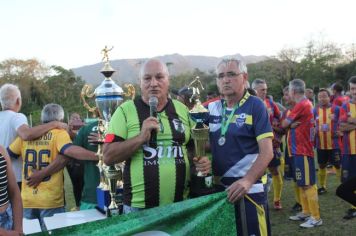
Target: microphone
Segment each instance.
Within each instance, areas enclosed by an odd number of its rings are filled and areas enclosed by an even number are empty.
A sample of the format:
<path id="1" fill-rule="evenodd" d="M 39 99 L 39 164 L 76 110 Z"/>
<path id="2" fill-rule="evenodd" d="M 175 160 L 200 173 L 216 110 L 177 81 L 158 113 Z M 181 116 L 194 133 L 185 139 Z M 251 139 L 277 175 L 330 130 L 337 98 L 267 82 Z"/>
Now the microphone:
<path id="1" fill-rule="evenodd" d="M 150 115 L 152 117 L 158 118 L 157 117 L 157 111 L 158 101 L 157 97 L 153 96 L 152 95 L 149 99 Z M 156 130 L 152 130 L 151 132 L 151 136 L 149 142 L 149 146 L 151 147 L 155 147 L 157 143 L 157 134 Z"/>

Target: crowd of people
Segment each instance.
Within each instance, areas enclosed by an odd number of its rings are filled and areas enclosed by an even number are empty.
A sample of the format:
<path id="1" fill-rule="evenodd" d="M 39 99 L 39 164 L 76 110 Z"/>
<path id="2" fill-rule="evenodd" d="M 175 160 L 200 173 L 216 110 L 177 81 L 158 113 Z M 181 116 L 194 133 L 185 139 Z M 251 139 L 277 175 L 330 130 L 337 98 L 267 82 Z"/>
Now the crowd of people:
<path id="1" fill-rule="evenodd" d="M 240 59 L 228 58 L 220 61 L 216 67 L 218 95 L 208 98 L 204 105 L 208 111 L 209 141 L 206 148 L 212 156 L 196 156 L 190 130 L 194 124 L 188 111 L 194 107 L 191 88 L 185 87 L 170 96 L 170 78 L 166 64 L 157 59 L 150 59 L 143 63 L 140 72 L 140 97 L 122 103 L 113 114 L 107 131 L 103 148 L 104 164 L 111 165 L 124 162 L 123 183 L 123 210 L 124 214 L 181 201 L 189 197 L 189 182 L 193 173 L 214 174 L 214 192 L 226 191 L 228 201 L 234 205 L 237 235 L 271 235 L 267 195 L 271 181 L 273 189 L 273 206 L 275 210 L 282 210 L 283 177 L 289 176 L 293 179 L 296 203 L 293 209 L 301 211 L 288 218 L 294 221 L 302 221 L 301 227 L 312 228 L 323 224 L 319 207 L 318 196 L 327 192 L 327 165 L 333 165 L 342 182 L 336 194 L 353 205 L 343 218 L 348 219 L 356 217 L 355 199 L 356 155 L 356 75 L 348 80 L 349 96 L 343 95 L 343 87 L 335 82 L 330 89 L 319 89 L 315 98 L 313 90 L 307 88 L 303 79 L 293 79 L 283 91 L 284 107 L 268 95 L 268 83 L 262 79 L 255 79 L 249 87 L 247 67 Z M 19 88 L 12 84 L 3 84 L 0 90 L 0 99 L 2 110 L 0 114 L 0 233 L 22 234 L 22 217 L 39 220 L 42 230 L 46 230 L 43 218 L 65 211 L 63 169 L 67 166 L 73 185 L 77 210 L 93 209 L 97 205 L 96 191 L 100 178 L 97 162 L 98 121 L 83 124 L 78 114 L 72 114 L 69 125 L 63 122 L 64 110 L 59 104 L 48 104 L 44 106 L 41 115 L 41 125 L 29 128 L 26 116 L 19 112 L 21 108 L 21 94 Z M 156 116 L 152 116 L 150 100 L 153 96 L 157 101 Z M 314 149 L 319 167 L 315 166 Z M 286 173 L 284 166 L 290 167 Z"/>

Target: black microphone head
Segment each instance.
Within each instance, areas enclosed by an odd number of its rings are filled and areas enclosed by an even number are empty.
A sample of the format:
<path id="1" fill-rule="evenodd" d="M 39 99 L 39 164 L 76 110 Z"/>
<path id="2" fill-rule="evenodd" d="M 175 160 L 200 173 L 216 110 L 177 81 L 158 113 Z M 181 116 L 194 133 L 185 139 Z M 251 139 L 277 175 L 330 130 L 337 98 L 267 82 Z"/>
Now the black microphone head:
<path id="1" fill-rule="evenodd" d="M 157 97 L 153 96 L 152 96 L 150 97 L 149 98 L 149 106 L 152 107 L 157 107 L 158 105 L 158 101 Z"/>

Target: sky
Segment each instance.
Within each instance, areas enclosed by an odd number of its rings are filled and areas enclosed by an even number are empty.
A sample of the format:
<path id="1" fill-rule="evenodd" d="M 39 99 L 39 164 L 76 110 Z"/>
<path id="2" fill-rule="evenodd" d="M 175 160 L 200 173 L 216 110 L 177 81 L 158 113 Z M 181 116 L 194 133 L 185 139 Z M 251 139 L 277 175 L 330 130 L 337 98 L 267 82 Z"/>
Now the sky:
<path id="1" fill-rule="evenodd" d="M 0 0 L 0 62 L 8 58 L 25 59 L 35 58 L 48 65 L 58 65 L 68 69 L 101 62 L 102 56 L 101 51 L 105 46 L 114 47 L 109 55 L 110 59 L 144 58 L 177 53 L 184 55 L 224 56 L 239 53 L 243 55 L 275 55 L 284 48 L 304 47 L 309 40 L 320 40 L 334 42 L 341 46 L 356 43 L 356 27 L 353 15 L 356 8 L 356 0 L 340 0 L 336 1 L 326 0 L 30 0 Z"/>

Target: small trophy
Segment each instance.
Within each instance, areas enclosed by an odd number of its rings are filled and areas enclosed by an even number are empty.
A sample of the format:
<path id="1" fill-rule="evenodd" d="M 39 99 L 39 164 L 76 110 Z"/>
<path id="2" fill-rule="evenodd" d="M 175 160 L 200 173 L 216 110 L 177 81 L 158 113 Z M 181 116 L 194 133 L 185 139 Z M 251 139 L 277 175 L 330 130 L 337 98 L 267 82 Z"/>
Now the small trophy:
<path id="1" fill-rule="evenodd" d="M 101 84 L 95 89 L 93 93 L 90 92 L 92 86 L 86 85 L 84 86 L 81 93 L 81 97 L 85 107 L 91 112 L 99 112 L 100 117 L 98 121 L 98 128 L 99 140 L 97 141 L 98 147 L 97 155 L 99 159 L 98 165 L 100 176 L 100 183 L 97 189 L 97 193 L 98 207 L 100 211 L 104 211 L 109 217 L 113 214 L 118 214 L 122 212 L 122 202 L 120 197 L 118 202 L 116 201 L 117 185 L 118 181 L 122 183 L 123 169 L 123 163 L 111 166 L 106 166 L 103 162 L 103 152 L 102 148 L 104 141 L 105 134 L 108 129 L 109 122 L 116 109 L 123 101 L 123 96 L 128 96 L 134 99 L 135 93 L 135 88 L 131 85 L 125 85 L 128 89 L 128 93 L 124 93 L 122 88 L 115 83 L 111 78 L 112 74 L 116 71 L 110 66 L 108 52 L 112 50 L 113 46 L 109 49 L 106 45 L 102 50 L 104 66 L 101 72 L 105 78 Z M 91 98 L 95 96 L 96 107 L 90 107 L 88 103 L 85 101 L 85 97 Z M 108 197 L 108 190 L 110 193 L 111 199 L 109 207 L 105 198 Z"/>
<path id="2" fill-rule="evenodd" d="M 196 83 L 203 89 L 204 89 L 198 75 L 188 86 L 188 88 L 193 90 L 193 96 L 189 99 L 194 100 L 195 105 L 189 112 L 191 117 L 196 123 L 191 130 L 192 137 L 194 141 L 195 149 L 195 156 L 199 158 L 206 155 L 205 148 L 206 143 L 209 137 L 209 127 L 205 124 L 209 118 L 209 111 L 201 104 L 199 88 L 192 86 Z M 212 184 L 212 175 L 205 175 L 199 171 L 196 176 L 192 176 L 192 187 L 191 192 L 193 192 L 193 197 L 197 196 L 204 195 L 211 192 Z"/>

